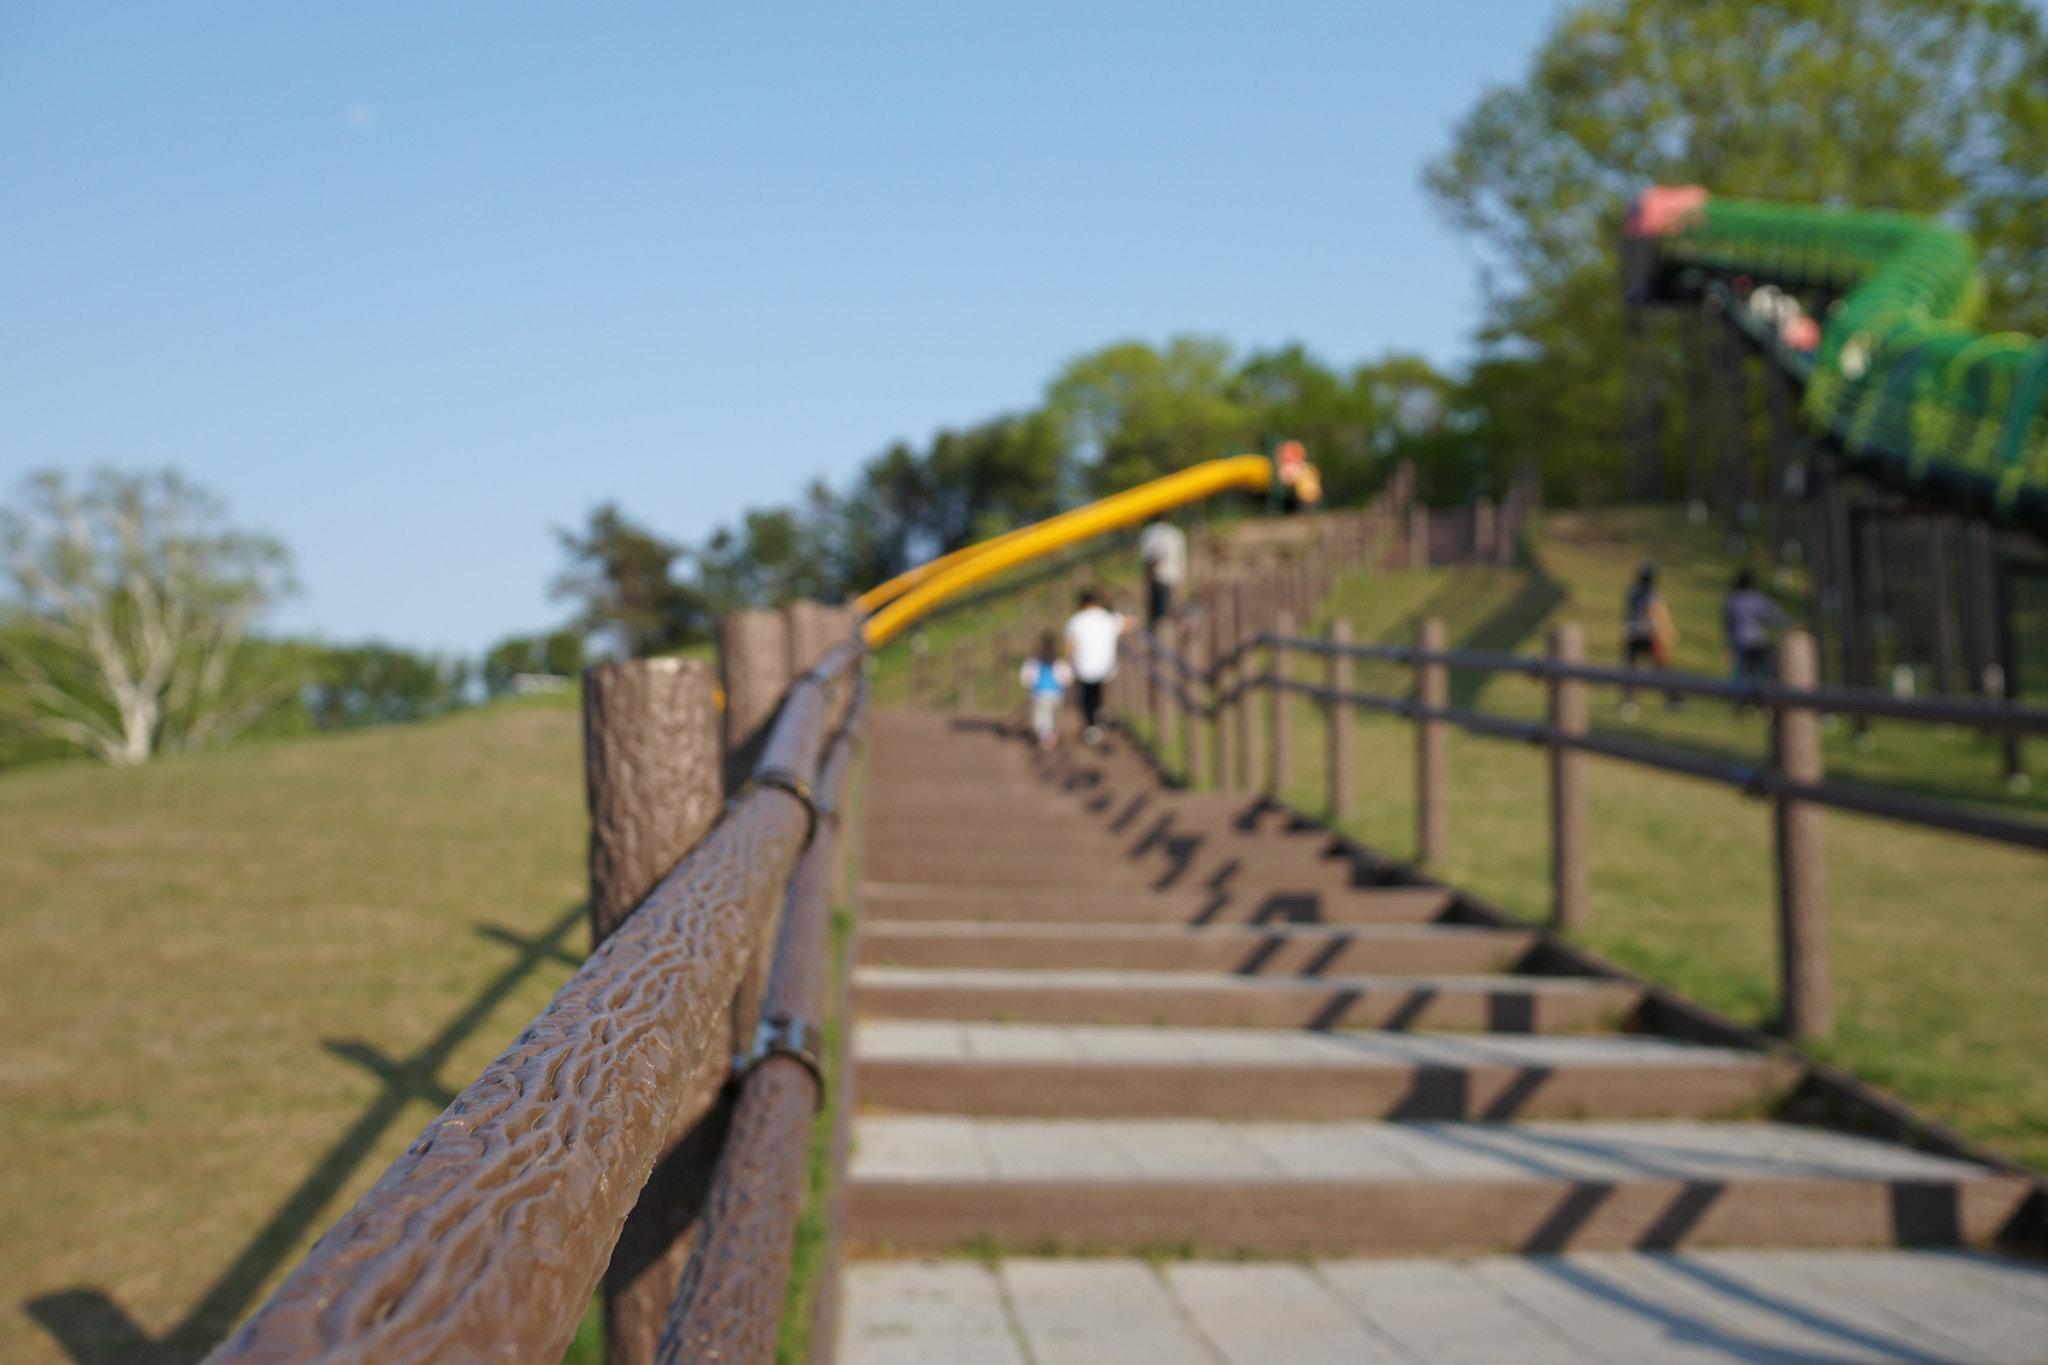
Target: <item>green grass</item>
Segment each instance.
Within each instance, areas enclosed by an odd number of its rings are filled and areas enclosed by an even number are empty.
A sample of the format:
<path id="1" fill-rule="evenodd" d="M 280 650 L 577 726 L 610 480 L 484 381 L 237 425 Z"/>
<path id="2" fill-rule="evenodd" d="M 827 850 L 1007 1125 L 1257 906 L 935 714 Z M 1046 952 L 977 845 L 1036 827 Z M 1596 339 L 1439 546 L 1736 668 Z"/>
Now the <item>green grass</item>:
<path id="1" fill-rule="evenodd" d="M 1832 812 L 1826 826 L 1830 926 L 1840 1030 L 1815 1051 L 2038 1168 L 2048 1162 L 2048 961 L 2048 862 L 2034 853 Z M 1593 923 L 1582 940 L 1617 961 L 1749 1023 L 1769 1025 L 1778 1007 L 1768 808 L 1727 789 L 1606 760 L 1588 760 Z M 1548 627 L 1566 618 L 1582 622 L 1593 659 L 1618 658 L 1621 599 L 1636 561 L 1656 557 L 1682 634 L 1679 668 L 1720 674 L 1717 607 L 1733 568 L 1717 537 L 1660 508 L 1549 516 L 1528 565 L 1515 571 L 1467 568 L 1348 578 L 1324 612 L 1347 616 L 1358 639 L 1408 641 L 1418 615 L 1442 617 L 1455 645 L 1540 651 Z M 1547 786 L 1541 751 L 1451 732 L 1448 851 L 1436 874 L 1533 921 L 1548 914 Z M 2026 797 L 2006 792 L 1996 749 L 1970 733 L 1878 723 L 1866 752 L 1840 726 L 1825 741 L 1830 774 L 1983 803 L 2015 814 L 2048 815 L 2040 784 Z M 1404 720 L 1359 716 L 1355 814 L 1347 830 L 1403 858 L 1414 855 L 1413 730 Z M 1623 724 L 1609 695 L 1595 694 L 1596 729 L 1755 758 L 1765 752 L 1766 724 L 1699 702 L 1672 716 L 1647 692 L 1640 722 Z M 1326 812 L 1325 729 L 1317 708 L 1297 700 L 1291 802 Z M 1453 701 L 1524 718 L 1541 714 L 1542 691 L 1524 679 L 1457 677 Z M 1362 666 L 1357 686 L 1374 692 L 1406 691 L 1405 670 Z M 1165 755 L 1178 764 L 1179 744 L 1169 737 Z"/>
<path id="2" fill-rule="evenodd" d="M 583 953 L 584 832 L 578 715 L 572 698 L 506 703 L 420 725 L 262 743 L 120 771 L 74 762 L 0 773 L 0 1025 L 10 1040 L 0 1070 L 0 1356 L 12 1363 L 194 1360 L 261 1296 L 445 1103 L 543 1006 Z"/>

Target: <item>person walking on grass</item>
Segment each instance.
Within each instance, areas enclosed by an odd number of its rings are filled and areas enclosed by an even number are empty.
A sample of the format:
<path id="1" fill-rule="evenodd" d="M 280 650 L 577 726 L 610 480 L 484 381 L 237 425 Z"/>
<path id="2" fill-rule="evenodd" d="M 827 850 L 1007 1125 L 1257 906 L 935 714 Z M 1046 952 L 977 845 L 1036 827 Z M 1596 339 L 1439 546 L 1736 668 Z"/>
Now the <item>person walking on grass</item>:
<path id="1" fill-rule="evenodd" d="M 1066 660 L 1061 657 L 1056 637 L 1049 631 L 1042 633 L 1035 655 L 1024 662 L 1020 671 L 1020 681 L 1028 691 L 1032 727 L 1036 742 L 1041 749 L 1051 748 L 1057 741 L 1058 719 L 1066 691 L 1073 684 L 1073 672 Z"/>
<path id="2" fill-rule="evenodd" d="M 1646 656 L 1659 672 L 1668 671 L 1671 665 L 1672 650 L 1678 639 L 1678 632 L 1664 597 L 1657 587 L 1657 570 L 1655 564 L 1646 561 L 1638 569 L 1635 581 L 1625 599 L 1624 622 L 1624 654 L 1626 666 L 1633 671 Z M 1623 689 L 1620 712 L 1624 720 L 1634 720 L 1639 713 L 1634 697 L 1635 689 L 1631 686 Z M 1675 711 L 1683 706 L 1679 693 L 1671 692 L 1667 694 L 1667 707 Z"/>
<path id="3" fill-rule="evenodd" d="M 1065 641 L 1083 719 L 1083 741 L 1092 746 L 1101 743 L 1106 718 L 1103 713 L 1104 686 L 1116 670 L 1120 636 L 1130 626 L 1125 617 L 1107 608 L 1100 593 L 1092 587 L 1080 593 L 1079 610 L 1065 623 Z"/>
<path id="4" fill-rule="evenodd" d="M 1723 605 L 1723 624 L 1732 667 L 1732 679 L 1738 683 L 1768 681 L 1773 675 L 1773 646 L 1775 634 L 1796 624 L 1779 606 L 1758 588 L 1754 573 L 1746 568 L 1738 572 L 1730 593 Z"/>

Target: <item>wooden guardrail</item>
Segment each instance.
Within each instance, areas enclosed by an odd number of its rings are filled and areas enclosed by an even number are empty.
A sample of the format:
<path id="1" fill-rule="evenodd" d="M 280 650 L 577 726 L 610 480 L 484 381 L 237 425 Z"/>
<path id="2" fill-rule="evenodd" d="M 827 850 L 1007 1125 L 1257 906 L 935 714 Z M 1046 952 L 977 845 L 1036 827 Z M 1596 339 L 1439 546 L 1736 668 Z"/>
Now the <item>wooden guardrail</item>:
<path id="1" fill-rule="evenodd" d="M 1129 637 L 1125 648 L 1150 705 L 1126 709 L 1152 715 L 1156 736 L 1172 735 L 1178 725 L 1189 780 L 1203 782 L 1209 749 L 1225 756 L 1233 730 L 1244 734 L 1235 770 L 1219 774 L 1226 784 L 1283 791 L 1290 783 L 1292 695 L 1320 703 L 1326 726 L 1330 809 L 1339 820 L 1352 811 L 1351 715 L 1362 708 L 1415 722 L 1415 818 L 1419 861 L 1441 860 L 1447 840 L 1446 728 L 1542 746 L 1548 753 L 1552 924 L 1561 929 L 1584 928 L 1588 917 L 1588 836 L 1583 757 L 1590 754 L 1727 786 L 1771 802 L 1784 1027 L 1792 1038 L 1821 1037 L 1832 1030 L 1833 1011 L 1826 928 L 1825 868 L 1821 811 L 1831 808 L 2048 852 L 2048 826 L 1944 801 L 1827 780 L 1820 741 L 1823 714 L 1957 726 L 2007 736 L 2048 734 L 2048 710 L 1976 699 L 1900 698 L 1878 692 L 1818 685 L 1814 645 L 1806 634 L 1793 631 L 1778 643 L 1776 681 L 1743 682 L 1587 664 L 1579 626 L 1560 625 L 1542 656 L 1447 648 L 1441 622 L 1423 619 L 1413 645 L 1354 644 L 1345 621 L 1334 621 L 1328 638 L 1296 636 L 1290 612 L 1280 610 L 1273 629 L 1250 636 L 1223 656 L 1208 661 L 1152 634 Z M 1590 733 L 1587 688 L 1597 685 L 1644 687 L 1768 710 L 1772 718 L 1771 756 L 1757 764 Z M 1528 721 L 1451 706 L 1448 679 L 1452 670 L 1515 674 L 1543 681 L 1549 694 L 1545 720 Z M 1358 659 L 1396 664 L 1413 671 L 1405 696 L 1355 691 L 1350 670 Z M 1253 743 L 1252 696 L 1265 693 L 1267 758 L 1262 770 Z M 1325 661 L 1325 679 L 1319 683 L 1294 677 L 1292 661 L 1297 654 Z M 1251 671 L 1254 652 L 1265 653 L 1264 669 Z"/>
<path id="2" fill-rule="evenodd" d="M 817 1044 L 830 962 L 830 891 L 838 846 L 838 805 L 864 709 L 863 647 L 846 639 L 846 617 L 801 603 L 784 614 L 746 613 L 723 628 L 723 720 L 709 666 L 672 659 L 601 665 L 586 676 L 585 731 L 592 818 L 592 953 L 544 1011 L 429 1126 L 211 1360 L 232 1363 L 520 1361 L 551 1365 L 565 1350 L 602 1279 L 612 1364 L 769 1361 L 782 1312 L 795 1228 L 807 1189 L 810 1134 L 826 1079 Z M 722 769 L 736 755 L 748 759 L 737 781 Z"/>

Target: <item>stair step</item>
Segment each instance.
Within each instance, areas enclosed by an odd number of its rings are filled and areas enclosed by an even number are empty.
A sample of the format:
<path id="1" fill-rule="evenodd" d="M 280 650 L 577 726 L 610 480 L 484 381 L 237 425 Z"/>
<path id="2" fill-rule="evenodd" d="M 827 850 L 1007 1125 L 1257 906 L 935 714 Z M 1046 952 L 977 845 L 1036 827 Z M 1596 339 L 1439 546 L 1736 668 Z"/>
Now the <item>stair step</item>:
<path id="1" fill-rule="evenodd" d="M 1568 1257 L 1484 1257 L 1466 1261 L 1327 1259 L 1305 1263 L 1116 1258 L 878 1261 L 848 1267 L 839 1358 L 848 1365 L 911 1365 L 915 1362 L 1214 1362 L 1218 1365 L 1392 1365 L 1578 1365 L 1591 1361 L 1700 1365 L 2041 1361 L 2048 1356 L 2048 1271 L 2038 1263 L 1956 1251 L 1780 1250 L 1575 1254 Z"/>
<path id="2" fill-rule="evenodd" d="M 861 1017 L 1050 1023 L 1163 1024 L 1287 1028 L 1479 1029 L 1515 1033 L 1582 1031 L 1610 1027 L 1636 1007 L 1641 991 L 1628 983 L 1581 978 L 1501 976 L 1371 976 L 1263 978 L 1212 973 L 1093 970 L 1030 971 L 861 967 L 854 970 L 855 1008 Z"/>
<path id="3" fill-rule="evenodd" d="M 923 881 L 979 885 L 1036 885 L 1059 886 L 1119 884 L 1165 888 L 1175 886 L 1198 888 L 1248 883 L 1293 888 L 1339 888 L 1370 884 L 1367 870 L 1341 858 L 1313 858 L 1281 850 L 1250 850 L 1210 856 L 1197 849 L 1182 858 L 1157 850 L 1137 854 L 1076 842 L 1056 854 L 1034 849 L 965 848 L 939 844 L 912 847 L 870 846 L 866 864 L 869 875 L 883 881 Z"/>
<path id="4" fill-rule="evenodd" d="M 847 1190 L 850 1235 L 864 1242 L 911 1250 L 947 1250 L 982 1238 L 1021 1248 L 1048 1243 L 1102 1250 L 1173 1245 L 1277 1254 L 1332 1250 L 1385 1255 L 1716 1247 L 1987 1245 L 2032 1191 L 2029 1180 L 1856 1137 L 1775 1123 L 1609 1122 L 1530 1124 L 991 1119 L 935 1115 L 859 1118 Z"/>
<path id="5" fill-rule="evenodd" d="M 1763 1056 L 1630 1035 L 1460 1035 L 866 1020 L 856 1027 L 855 1046 L 861 1104 L 893 1111 L 1004 1117 L 1362 1119 L 1508 1119 L 1586 1117 L 1704 1117 L 1760 1107 L 1791 1089 L 1798 1068 Z"/>
<path id="6" fill-rule="evenodd" d="M 1506 971 L 1533 945 L 1535 933 L 1477 927 L 1397 924 L 1348 927 L 1282 924 L 1267 926 L 1088 923 L 1062 924 L 967 921 L 881 922 L 864 924 L 859 939 L 859 962 L 869 965 L 1021 969 L 1098 968 L 1181 971 L 1218 971 L 1269 976 L 1380 973 L 1482 973 Z"/>
<path id="7" fill-rule="evenodd" d="M 1443 887 L 1291 888 L 1234 884 L 1222 889 L 1175 888 L 1159 891 L 1141 887 L 1022 887 L 930 882 L 893 882 L 875 878 L 863 884 L 863 913 L 874 920 L 959 920 L 1070 923 L 1114 921 L 1195 924 L 1288 922 L 1345 924 L 1424 923 L 1441 919 L 1452 906 L 1452 893 Z"/>

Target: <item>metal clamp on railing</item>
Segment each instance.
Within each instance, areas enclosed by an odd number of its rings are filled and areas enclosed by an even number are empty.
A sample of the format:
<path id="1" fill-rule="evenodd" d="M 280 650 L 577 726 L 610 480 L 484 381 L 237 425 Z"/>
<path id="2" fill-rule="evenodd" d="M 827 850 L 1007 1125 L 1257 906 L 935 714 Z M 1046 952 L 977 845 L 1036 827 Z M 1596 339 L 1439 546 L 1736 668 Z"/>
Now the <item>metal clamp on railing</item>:
<path id="1" fill-rule="evenodd" d="M 734 1054 L 734 1082 L 742 1082 L 762 1062 L 772 1056 L 785 1056 L 795 1061 L 808 1071 L 816 1085 L 820 1107 L 824 1102 L 827 1088 L 822 1063 L 809 1044 L 818 1031 L 813 1024 L 801 1018 L 776 1015 L 758 1021 L 751 1049 Z"/>
<path id="2" fill-rule="evenodd" d="M 807 831 L 802 847 L 808 849 L 815 840 L 821 820 L 836 819 L 836 811 L 820 804 L 807 781 L 783 769 L 772 769 L 757 773 L 743 784 L 725 803 L 725 809 L 729 814 L 751 792 L 759 788 L 773 788 L 792 796 L 804 806 L 808 819 Z"/>

